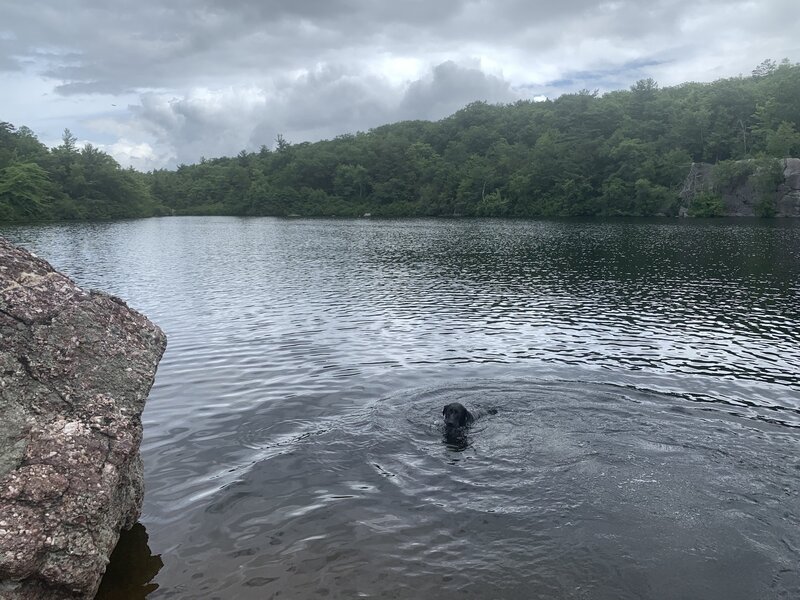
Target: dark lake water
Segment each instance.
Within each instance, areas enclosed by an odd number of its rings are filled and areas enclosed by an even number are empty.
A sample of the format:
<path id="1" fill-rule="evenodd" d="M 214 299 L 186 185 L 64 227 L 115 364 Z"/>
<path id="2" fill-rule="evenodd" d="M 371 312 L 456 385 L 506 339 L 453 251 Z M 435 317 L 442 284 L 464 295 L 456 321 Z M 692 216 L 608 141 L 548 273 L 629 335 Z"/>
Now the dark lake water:
<path id="1" fill-rule="evenodd" d="M 143 418 L 147 494 L 141 524 L 124 541 L 100 597 L 280 599 L 332 598 L 621 599 L 800 599 L 800 224 L 796 221 L 414 221 L 167 218 L 115 223 L 4 227 L 0 233 L 38 253 L 81 284 L 122 296 L 166 330 L 170 340 Z M 461 445 L 446 444 L 440 427 L 442 406 L 454 400 L 481 414 Z"/>

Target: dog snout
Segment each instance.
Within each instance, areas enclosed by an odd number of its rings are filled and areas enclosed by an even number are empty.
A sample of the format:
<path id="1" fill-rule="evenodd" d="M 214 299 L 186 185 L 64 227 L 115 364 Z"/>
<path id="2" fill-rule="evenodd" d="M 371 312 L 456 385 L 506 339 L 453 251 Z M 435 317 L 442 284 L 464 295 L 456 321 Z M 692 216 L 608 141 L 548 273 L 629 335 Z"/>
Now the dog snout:
<path id="1" fill-rule="evenodd" d="M 445 416 L 444 420 L 446 426 L 451 427 L 459 427 L 460 425 L 459 419 L 458 415 L 452 413 Z"/>

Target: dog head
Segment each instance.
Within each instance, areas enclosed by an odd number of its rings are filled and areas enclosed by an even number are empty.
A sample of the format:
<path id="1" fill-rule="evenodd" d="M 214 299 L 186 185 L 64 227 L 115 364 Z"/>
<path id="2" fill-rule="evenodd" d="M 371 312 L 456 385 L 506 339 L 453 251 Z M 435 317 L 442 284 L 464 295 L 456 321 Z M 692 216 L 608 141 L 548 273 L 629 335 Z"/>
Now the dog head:
<path id="1" fill-rule="evenodd" d="M 474 419 L 472 414 L 461 404 L 456 402 L 445 405 L 442 412 L 444 419 L 444 423 L 447 428 L 462 428 L 467 426 L 472 423 Z"/>

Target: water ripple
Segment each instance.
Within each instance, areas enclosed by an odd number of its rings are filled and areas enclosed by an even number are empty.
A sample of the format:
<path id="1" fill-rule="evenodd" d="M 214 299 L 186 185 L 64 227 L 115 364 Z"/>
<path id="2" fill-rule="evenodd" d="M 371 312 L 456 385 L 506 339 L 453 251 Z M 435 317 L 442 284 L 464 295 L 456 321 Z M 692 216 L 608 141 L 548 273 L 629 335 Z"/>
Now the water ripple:
<path id="1" fill-rule="evenodd" d="M 350 221 L 211 218 L 167 218 L 114 223 L 3 227 L 0 233 L 34 250 L 87 287 L 100 288 L 124 298 L 164 328 L 170 341 L 143 417 L 147 495 L 142 519 L 165 563 L 155 597 L 211 597 L 264 598 L 281 591 L 288 597 L 438 597 L 450 592 L 502 598 L 711 598 L 798 597 L 798 498 L 800 399 L 800 223 L 784 221 Z M 461 453 L 442 442 L 437 411 L 450 399 L 502 407 L 496 418 L 479 421 Z"/>

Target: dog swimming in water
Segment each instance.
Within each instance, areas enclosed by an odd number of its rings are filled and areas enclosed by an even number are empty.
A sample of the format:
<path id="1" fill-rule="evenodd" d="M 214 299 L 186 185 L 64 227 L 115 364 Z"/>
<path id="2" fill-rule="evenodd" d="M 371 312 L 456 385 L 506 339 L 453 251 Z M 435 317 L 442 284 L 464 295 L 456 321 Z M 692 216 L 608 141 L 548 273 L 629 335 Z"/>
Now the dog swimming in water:
<path id="1" fill-rule="evenodd" d="M 474 419 L 473 414 L 460 403 L 454 402 L 444 406 L 442 412 L 446 429 L 452 430 L 465 428 L 473 423 Z"/>
<path id="2" fill-rule="evenodd" d="M 486 414 L 494 415 L 498 412 L 496 408 L 490 408 L 486 409 L 480 408 L 475 412 L 470 412 L 462 403 L 454 402 L 444 406 L 442 413 L 444 422 L 443 431 L 443 439 L 446 445 L 451 449 L 458 451 L 462 451 L 466 449 L 471 445 L 467 434 L 474 421 Z"/>

